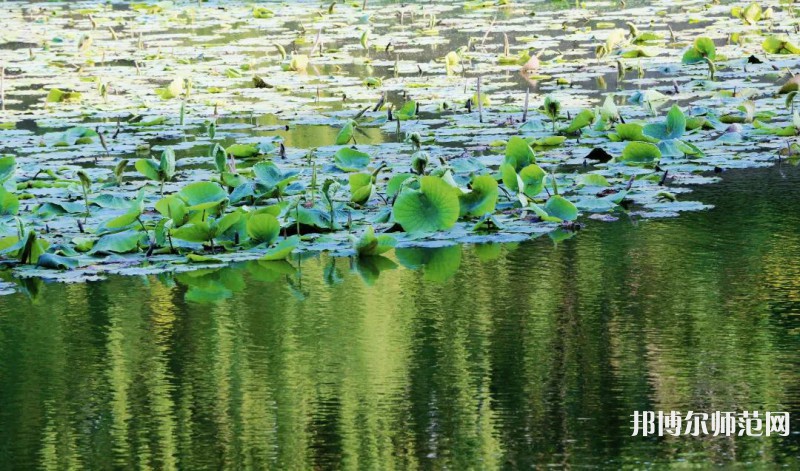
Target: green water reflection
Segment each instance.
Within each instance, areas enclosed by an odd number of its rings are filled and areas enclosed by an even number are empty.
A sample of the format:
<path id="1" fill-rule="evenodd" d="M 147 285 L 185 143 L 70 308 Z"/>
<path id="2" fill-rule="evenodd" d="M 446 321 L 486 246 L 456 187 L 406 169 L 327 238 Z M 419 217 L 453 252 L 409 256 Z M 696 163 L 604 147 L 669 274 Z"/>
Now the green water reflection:
<path id="1" fill-rule="evenodd" d="M 5 469 L 224 469 L 509 469 L 551 464 L 639 468 L 651 462 L 798 464 L 798 436 L 761 438 L 689 438 L 657 439 L 630 437 L 628 420 L 632 410 L 784 410 L 800 414 L 800 214 L 792 207 L 800 193 L 800 172 L 794 166 L 725 174 L 725 183 L 698 190 L 697 199 L 717 205 L 715 210 L 662 221 L 593 223 L 575 237 L 555 244 L 547 237 L 517 245 L 396 251 L 385 258 L 359 262 L 322 256 L 289 263 L 246 263 L 231 268 L 160 277 L 120 278 L 85 284 L 27 284 L 28 291 L 0 298 L 0 462 Z"/>

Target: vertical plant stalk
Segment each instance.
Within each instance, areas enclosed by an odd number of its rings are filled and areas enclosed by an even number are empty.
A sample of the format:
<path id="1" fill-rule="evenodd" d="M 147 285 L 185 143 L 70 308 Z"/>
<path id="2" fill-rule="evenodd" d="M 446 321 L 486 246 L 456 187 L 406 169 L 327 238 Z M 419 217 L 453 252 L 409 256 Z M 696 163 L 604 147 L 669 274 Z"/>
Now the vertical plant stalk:
<path id="1" fill-rule="evenodd" d="M 295 206 L 295 212 L 296 230 L 298 237 L 300 234 L 300 229 L 299 212 L 299 208 L 302 200 L 299 197 Z"/>
<path id="2" fill-rule="evenodd" d="M 492 30 L 495 23 L 497 17 L 495 15 L 492 20 L 486 32 L 481 41 L 481 47 L 483 50 L 486 41 Z"/>
<path id="3" fill-rule="evenodd" d="M 482 104 L 481 85 L 481 81 L 482 77 L 478 75 L 477 82 L 477 102 L 479 114 L 479 122 L 483 124 L 483 112 L 482 114 L 483 108 Z"/>
<path id="4" fill-rule="evenodd" d="M 88 198 L 88 190 L 86 186 L 82 185 L 85 208 L 86 211 L 84 219 L 84 223 L 86 223 L 90 214 L 90 208 Z"/>
<path id="5" fill-rule="evenodd" d="M 527 119 L 529 107 L 529 103 L 530 87 L 526 85 L 526 91 L 524 104 L 524 108 L 522 120 L 523 123 L 527 122 Z"/>

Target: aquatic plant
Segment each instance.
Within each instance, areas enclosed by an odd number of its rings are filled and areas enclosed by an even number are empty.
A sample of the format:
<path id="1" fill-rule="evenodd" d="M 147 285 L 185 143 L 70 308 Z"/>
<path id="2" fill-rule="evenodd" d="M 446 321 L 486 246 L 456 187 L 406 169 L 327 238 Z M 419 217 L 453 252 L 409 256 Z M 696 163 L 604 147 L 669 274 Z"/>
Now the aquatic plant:
<path id="1" fill-rule="evenodd" d="M 466 25 L 441 4 L 414 15 L 400 5 L 384 5 L 389 19 L 377 23 L 353 4 L 260 6 L 231 4 L 223 10 L 142 4 L 123 11 L 108 9 L 93 13 L 96 24 L 137 23 L 149 14 L 143 34 L 126 35 L 99 27 L 87 34 L 66 23 L 50 24 L 47 37 L 73 38 L 67 45 L 54 39 L 3 64 L 3 150 L 14 155 L 0 156 L 0 215 L 3 219 L 4 257 L 28 263 L 46 254 L 36 275 L 61 276 L 60 269 L 81 273 L 85 265 L 128 273 L 149 258 L 154 270 L 185 269 L 246 258 L 284 259 L 294 251 L 328 250 L 358 256 L 364 279 L 373 279 L 389 232 L 406 261 L 414 260 L 409 247 L 418 244 L 513 240 L 551 232 L 555 241 L 570 236 L 582 214 L 604 220 L 671 216 L 707 207 L 684 196 L 688 185 L 714 182 L 725 168 L 758 165 L 775 157 L 797 159 L 798 151 L 784 138 L 797 136 L 800 124 L 795 108 L 797 78 L 781 81 L 781 73 L 791 69 L 797 34 L 779 26 L 788 12 L 743 5 L 732 14 L 743 20 L 720 56 L 715 49 L 732 22 L 727 10 L 712 9 L 708 22 L 673 31 L 668 25 L 686 23 L 685 13 L 655 9 L 620 30 L 618 21 L 587 6 L 599 19 L 590 32 L 579 20 L 542 9 L 533 23 L 507 20 L 497 2 L 474 2 L 466 6 L 483 33 L 469 39 L 451 34 Z M 685 76 L 689 65 L 703 63 L 716 83 Z M 178 20 L 192 25 L 197 35 L 183 38 L 164 26 Z M 44 91 L 32 88 L 32 77 L 58 76 Z M 558 36 L 539 34 L 542 27 L 563 24 Z M 111 263 L 108 254 L 125 254 L 125 268 Z M 237 34 L 210 27 L 221 22 L 236 25 Z M 313 17 L 313 30 L 294 20 Z M 774 86 L 780 96 L 760 92 Z M 523 91 L 514 72 L 523 74 Z"/>
<path id="2" fill-rule="evenodd" d="M 164 184 L 172 179 L 175 175 L 176 163 L 174 150 L 167 148 L 161 154 L 159 161 L 151 159 L 141 159 L 136 162 L 135 167 L 140 173 L 149 179 L 160 183 L 160 193 L 163 195 Z"/>

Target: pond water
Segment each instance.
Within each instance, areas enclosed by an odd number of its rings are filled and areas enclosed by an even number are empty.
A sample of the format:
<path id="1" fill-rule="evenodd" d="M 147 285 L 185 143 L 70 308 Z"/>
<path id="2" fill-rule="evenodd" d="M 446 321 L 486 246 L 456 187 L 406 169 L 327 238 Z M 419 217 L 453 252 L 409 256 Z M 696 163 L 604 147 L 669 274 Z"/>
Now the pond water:
<path id="1" fill-rule="evenodd" d="M 0 120 L 0 155 L 13 154 L 20 208 L 2 214 L 6 237 L 28 226 L 76 262 L 76 271 L 14 262 L 6 239 L 0 287 L 0 469 L 529 469 L 535 467 L 621 469 L 726 466 L 800 469 L 800 187 L 796 125 L 775 92 L 798 62 L 760 49 L 768 33 L 797 35 L 795 10 L 781 2 L 761 23 L 747 24 L 731 15 L 730 2 L 670 1 L 587 2 L 518 2 L 511 6 L 455 0 L 407 4 L 375 0 L 364 15 L 356 3 L 288 2 L 274 17 L 255 18 L 250 2 L 165 2 L 157 6 L 122 2 L 3 2 L 0 10 L 12 25 L 0 37 L 6 97 Z M 189 182 L 221 180 L 227 169 L 215 171 L 216 144 L 226 146 L 267 142 L 269 150 L 228 163 L 248 182 L 256 162 L 271 160 L 301 176 L 284 196 L 295 202 L 295 216 L 281 208 L 282 239 L 296 226 L 304 241 L 287 261 L 227 261 L 259 257 L 267 246 L 240 244 L 239 232 L 201 269 L 188 271 L 187 254 L 213 255 L 198 241 L 141 245 L 137 240 L 156 232 L 158 189 L 134 169 L 134 160 L 176 149 L 178 175 L 160 189 L 174 196 Z M 409 171 L 415 136 L 435 167 L 465 189 L 477 172 L 497 178 L 509 137 L 548 138 L 558 125 L 565 142 L 536 146 L 536 158 L 567 197 L 582 202 L 579 226 L 543 222 L 516 206 L 521 199 L 503 189 L 495 214 L 510 232 L 476 236 L 475 218 L 464 217 L 455 230 L 418 235 L 377 217 L 391 175 Z M 356 226 L 318 237 L 329 226 L 309 223 L 301 232 L 298 207 L 317 198 L 317 171 L 347 184 L 350 170 L 333 165 L 340 130 L 358 115 L 353 143 L 373 155 L 370 169 L 387 167 L 367 200 L 351 206 Z M 631 414 L 646 411 L 777 411 L 794 413 L 789 437 L 632 437 Z M 682 137 L 694 145 L 640 166 L 588 161 L 584 156 L 599 147 L 620 158 L 630 143 L 610 138 L 623 119 L 636 126 L 663 121 L 669 100 L 697 124 Z M 94 231 L 129 211 L 138 193 L 141 197 L 132 246 L 95 256 L 75 240 L 109 236 Z M 378 232 L 391 231 L 400 245 L 382 256 L 332 256 L 355 253 L 349 234 L 361 235 L 374 220 Z M 720 50 L 716 82 L 704 66 L 683 67 L 680 58 L 700 35 L 710 35 Z M 399 108 L 413 98 L 421 111 L 396 129 L 378 98 Z M 180 100 L 159 98 L 154 91 L 183 75 L 193 84 Z M 278 56 L 277 45 L 292 53 L 316 52 L 315 33 L 323 40 L 307 71 Z M 492 100 L 477 118 L 470 102 L 478 75 Z M 574 116 L 601 107 L 614 118 L 592 111 L 591 129 L 566 132 Z M 59 141 L 78 125 L 101 132 L 105 140 Z M 55 86 L 84 93 L 80 102 L 46 101 Z M 540 110 L 545 94 L 563 101 L 562 115 L 547 119 Z M 519 75 L 528 52 L 542 55 L 541 75 Z M 242 215 L 277 198 L 264 196 L 231 203 Z M 79 185 L 78 170 L 90 172 L 93 207 Z M 582 179 L 587 171 L 609 178 L 602 190 Z M 528 85 L 531 99 L 530 121 L 519 122 Z M 520 240 L 524 243 L 454 244 L 454 240 Z M 529 197 L 542 204 L 552 196 L 546 186 Z M 458 68 L 444 72 L 447 54 L 456 54 Z M 110 171 L 124 158 L 129 159 L 114 182 Z M 603 203 L 607 191 L 631 198 Z M 110 95 L 100 97 L 99 84 L 112 87 Z M 51 214 L 40 207 L 68 203 Z M 793 158 L 777 162 L 778 148 Z M 140 117 L 162 119 L 145 126 Z"/>
<path id="2" fill-rule="evenodd" d="M 798 465 L 799 436 L 761 438 L 631 438 L 629 417 L 633 410 L 776 410 L 794 412 L 793 429 L 800 429 L 800 257 L 800 214 L 790 206 L 800 197 L 800 169 L 785 164 L 774 168 L 726 172 L 721 184 L 697 188 L 697 195 L 716 208 L 669 219 L 590 224 L 575 237 L 555 243 L 548 236 L 516 245 L 456 246 L 424 251 L 403 250 L 367 265 L 320 255 L 292 265 L 258 262 L 175 277 L 110 277 L 107 281 L 76 284 L 30 282 L 29 292 L 0 297 L 0 461 L 8 468 L 29 469 L 36 467 L 235 469 L 271 467 L 282 469 L 528 468 L 532 465 L 626 467 L 672 462 Z"/>

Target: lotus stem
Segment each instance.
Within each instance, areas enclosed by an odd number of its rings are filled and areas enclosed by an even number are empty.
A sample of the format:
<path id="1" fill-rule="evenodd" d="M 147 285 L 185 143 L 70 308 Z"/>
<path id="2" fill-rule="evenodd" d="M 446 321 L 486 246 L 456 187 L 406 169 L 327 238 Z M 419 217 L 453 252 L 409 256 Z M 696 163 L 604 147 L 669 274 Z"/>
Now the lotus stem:
<path id="1" fill-rule="evenodd" d="M 524 124 L 527 120 L 529 105 L 529 103 L 530 87 L 526 87 L 525 99 L 524 106 L 524 110 L 522 120 Z"/>
<path id="2" fill-rule="evenodd" d="M 298 236 L 300 235 L 300 231 L 299 212 L 299 207 L 301 203 L 302 199 L 298 198 L 297 203 L 295 207 L 295 211 L 296 215 L 295 214 L 296 224 L 296 232 Z"/>
<path id="3" fill-rule="evenodd" d="M 481 48 L 483 48 L 486 40 L 491 32 L 495 23 L 496 19 L 496 15 L 492 20 L 485 34 L 482 39 L 481 44 Z"/>
<path id="4" fill-rule="evenodd" d="M 90 214 L 90 208 L 88 198 L 88 193 L 87 189 L 84 185 L 83 188 L 83 192 L 85 207 L 86 211 L 84 221 L 85 222 L 87 221 Z"/>
<path id="5" fill-rule="evenodd" d="M 716 70 L 716 68 L 714 62 L 710 59 L 707 57 L 703 57 L 706 62 L 708 66 L 709 72 L 709 79 L 713 82 Z"/>
<path id="6" fill-rule="evenodd" d="M 479 116 L 479 122 L 483 124 L 483 117 L 482 112 L 483 108 L 482 106 L 481 83 L 481 76 L 478 76 L 477 81 L 477 97 Z"/>
<path id="7" fill-rule="evenodd" d="M 140 216 L 137 216 L 136 220 L 138 221 L 141 226 L 143 231 L 145 231 L 145 233 L 147 233 L 147 229 L 142 220 Z"/>

